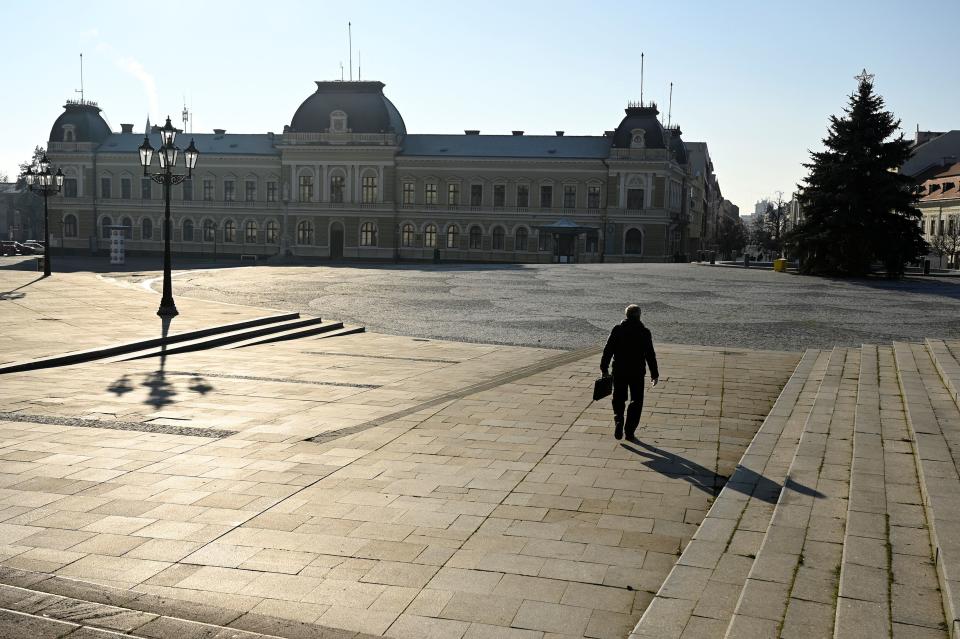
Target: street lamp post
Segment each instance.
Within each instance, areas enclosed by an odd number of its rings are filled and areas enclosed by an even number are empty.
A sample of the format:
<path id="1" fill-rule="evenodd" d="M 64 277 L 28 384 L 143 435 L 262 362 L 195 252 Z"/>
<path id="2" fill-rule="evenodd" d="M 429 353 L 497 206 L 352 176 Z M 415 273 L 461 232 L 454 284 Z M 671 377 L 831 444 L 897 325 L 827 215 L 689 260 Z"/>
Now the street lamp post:
<path id="1" fill-rule="evenodd" d="M 149 176 L 154 182 L 163 185 L 165 198 L 163 284 L 162 299 L 156 315 L 163 317 L 174 317 L 178 314 L 172 294 L 170 241 L 171 229 L 170 209 L 171 189 L 172 185 L 179 184 L 185 180 L 192 178 L 192 171 L 195 167 L 199 153 L 192 138 L 190 144 L 184 152 L 186 175 L 178 175 L 171 172 L 176 165 L 179 149 L 173 144 L 177 133 L 168 115 L 165 125 L 160 129 L 161 137 L 161 146 L 156 151 L 161 171 L 154 173 L 148 173 L 155 151 L 149 141 L 149 136 L 145 135 L 144 142 L 139 148 L 140 161 L 144 171 L 144 176 Z"/>
<path id="2" fill-rule="evenodd" d="M 51 170 L 50 163 L 45 153 L 38 164 L 36 170 L 28 166 L 24 176 L 29 190 L 41 194 L 44 200 L 44 277 L 49 277 L 51 273 L 51 251 L 49 229 L 48 197 L 52 194 L 62 190 L 64 175 L 61 168 L 58 168 L 55 174 Z"/>

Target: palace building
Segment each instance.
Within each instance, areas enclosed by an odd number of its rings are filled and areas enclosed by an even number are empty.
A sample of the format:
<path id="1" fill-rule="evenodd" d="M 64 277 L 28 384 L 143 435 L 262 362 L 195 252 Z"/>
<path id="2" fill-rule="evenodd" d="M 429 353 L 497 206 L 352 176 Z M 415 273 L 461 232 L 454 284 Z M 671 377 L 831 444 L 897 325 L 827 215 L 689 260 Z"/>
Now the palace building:
<path id="1" fill-rule="evenodd" d="M 214 128 L 213 133 L 180 133 L 176 143 L 183 148 L 193 139 L 201 155 L 192 179 L 172 187 L 172 246 L 174 253 L 328 258 L 511 262 L 668 261 L 709 248 L 701 171 L 695 171 L 678 127 L 663 127 L 655 104 L 630 104 L 617 127 L 598 136 L 530 135 L 514 130 L 511 135 L 482 135 L 474 129 L 458 135 L 408 133 L 399 109 L 383 94 L 384 83 L 374 81 L 318 81 L 316 91 L 299 106 L 281 133 L 237 134 Z M 137 149 L 145 136 L 126 123 L 116 133 L 107 125 L 96 102 L 68 102 L 49 133 L 48 157 L 66 173 L 62 195 L 50 201 L 52 245 L 75 251 L 105 250 L 111 227 L 124 226 L 128 252 L 162 252 L 163 188 L 142 174 Z M 157 126 L 147 133 L 155 149 L 161 144 Z"/>

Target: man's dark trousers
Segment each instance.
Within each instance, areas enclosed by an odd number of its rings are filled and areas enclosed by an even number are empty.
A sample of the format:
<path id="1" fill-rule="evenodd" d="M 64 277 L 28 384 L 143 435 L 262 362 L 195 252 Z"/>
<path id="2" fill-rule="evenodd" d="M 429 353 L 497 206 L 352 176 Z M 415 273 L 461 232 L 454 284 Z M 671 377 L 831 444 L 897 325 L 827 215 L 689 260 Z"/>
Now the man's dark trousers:
<path id="1" fill-rule="evenodd" d="M 634 377 L 621 376 L 614 375 L 612 402 L 613 411 L 616 417 L 623 419 L 629 388 L 630 403 L 626 410 L 626 418 L 624 424 L 624 436 L 629 439 L 633 437 L 639 424 L 643 404 L 644 376 Z"/>

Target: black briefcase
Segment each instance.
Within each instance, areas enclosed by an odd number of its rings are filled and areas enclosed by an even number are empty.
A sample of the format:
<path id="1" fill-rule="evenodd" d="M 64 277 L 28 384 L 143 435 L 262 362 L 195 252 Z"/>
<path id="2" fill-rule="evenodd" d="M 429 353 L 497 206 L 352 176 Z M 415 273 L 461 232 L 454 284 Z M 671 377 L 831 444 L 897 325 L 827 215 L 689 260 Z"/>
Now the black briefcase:
<path id="1" fill-rule="evenodd" d="M 608 396 L 612 393 L 613 381 L 613 376 L 603 376 L 595 380 L 593 392 L 593 400 L 595 401 Z"/>

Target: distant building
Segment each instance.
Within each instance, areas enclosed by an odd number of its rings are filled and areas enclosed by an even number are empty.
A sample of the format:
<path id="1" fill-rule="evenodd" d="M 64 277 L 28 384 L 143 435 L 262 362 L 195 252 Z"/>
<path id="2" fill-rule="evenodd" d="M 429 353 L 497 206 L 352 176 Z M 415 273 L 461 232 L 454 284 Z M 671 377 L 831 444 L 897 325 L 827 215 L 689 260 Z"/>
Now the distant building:
<path id="1" fill-rule="evenodd" d="M 920 200 L 918 206 L 922 214 L 921 226 L 925 240 L 931 244 L 939 237 L 954 235 L 960 231 L 960 162 L 927 171 L 922 177 Z M 952 261 L 948 254 L 947 259 Z"/>
<path id="2" fill-rule="evenodd" d="M 687 246 L 687 253 L 691 254 L 699 250 L 716 250 L 717 246 L 716 242 L 722 198 L 719 184 L 706 142 L 686 142 L 691 177 L 688 192 L 690 219 L 690 240 Z"/>
<path id="3" fill-rule="evenodd" d="M 616 128 L 598 136 L 534 135 L 483 135 L 472 129 L 460 135 L 408 134 L 401 113 L 384 94 L 382 82 L 316 82 L 316 91 L 305 99 L 281 134 L 229 134 L 218 128 L 212 133 L 182 134 L 176 141 L 183 148 L 193 139 L 201 154 L 194 178 L 172 188 L 172 244 L 177 253 L 211 252 L 266 255 L 284 253 L 302 257 L 527 262 L 667 261 L 708 241 L 714 177 L 708 158 L 696 177 L 679 129 L 662 127 L 654 104 L 630 104 Z M 66 175 L 62 197 L 50 199 L 52 235 L 68 249 L 104 248 L 111 224 L 130 227 L 127 243 L 129 251 L 162 251 L 163 188 L 143 176 L 136 149 L 145 138 L 126 123 L 113 133 L 92 102 L 68 102 L 50 130 L 48 156 Z M 160 144 L 156 126 L 146 132 L 155 148 Z M 704 216 L 687 209 L 691 201 L 705 209 Z"/>

